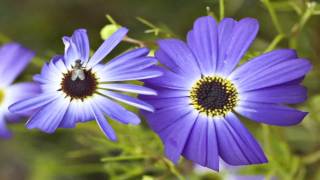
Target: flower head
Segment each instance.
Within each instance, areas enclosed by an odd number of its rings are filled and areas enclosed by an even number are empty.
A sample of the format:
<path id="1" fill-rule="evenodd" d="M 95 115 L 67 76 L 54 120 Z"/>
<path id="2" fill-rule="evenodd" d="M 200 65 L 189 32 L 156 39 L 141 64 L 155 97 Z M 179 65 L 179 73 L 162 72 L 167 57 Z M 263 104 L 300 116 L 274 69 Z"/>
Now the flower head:
<path id="1" fill-rule="evenodd" d="M 120 28 L 102 44 L 89 60 L 89 42 L 85 29 L 77 29 L 71 37 L 63 37 L 63 41 L 65 45 L 65 52 L 64 56 L 56 56 L 48 63 L 44 65 L 40 74 L 34 76 L 34 80 L 41 84 L 42 92 L 39 96 L 24 100 L 16 103 L 10 107 L 10 111 L 20 113 L 32 109 L 37 109 L 37 112 L 31 117 L 27 123 L 27 128 L 37 128 L 48 133 L 53 133 L 58 127 L 65 128 L 73 128 L 77 122 L 84 122 L 95 119 L 99 126 L 108 138 L 112 140 L 116 140 L 116 136 L 112 128 L 106 120 L 104 115 L 126 124 L 137 124 L 141 121 L 138 116 L 119 105 L 116 101 L 122 102 L 148 111 L 154 111 L 152 106 L 140 100 L 120 92 L 134 93 L 148 95 L 156 95 L 155 90 L 134 84 L 118 83 L 122 81 L 126 81 L 146 79 L 160 76 L 161 72 L 154 65 L 158 62 L 153 58 L 147 57 L 148 49 L 144 48 L 140 48 L 129 51 L 113 59 L 106 64 L 100 63 L 123 38 L 127 32 L 127 28 Z"/>
<path id="2" fill-rule="evenodd" d="M 294 50 L 286 49 L 272 51 L 257 57 L 238 67 L 239 62 L 255 38 L 258 31 L 258 23 L 255 19 L 247 18 L 237 21 L 230 18 L 223 19 L 218 25 L 212 17 L 208 16 L 197 19 L 192 30 L 188 32 L 186 43 L 176 39 L 167 39 L 158 41 L 159 48 L 156 52 L 157 59 L 164 65 L 163 76 L 149 80 L 145 80 L 145 85 L 158 91 L 158 96 L 153 97 L 141 96 L 141 99 L 156 107 L 154 113 L 143 112 L 151 128 L 158 133 L 164 144 L 167 157 L 176 163 L 181 155 L 201 165 L 219 171 L 219 158 L 232 165 L 242 165 L 263 163 L 268 162 L 260 146 L 254 138 L 238 119 L 239 115 L 255 121 L 272 125 L 285 126 L 297 124 L 308 114 L 287 106 L 293 104 L 303 102 L 307 97 L 306 89 L 300 84 L 307 72 L 312 68 L 307 60 L 298 58 Z"/>
<path id="3" fill-rule="evenodd" d="M 7 138 L 11 136 L 11 132 L 7 129 L 6 125 L 6 121 L 11 121 L 9 122 L 17 121 L 22 117 L 12 113 L 8 111 L 8 106 L 16 101 L 31 97 L 36 95 L 39 93 L 40 89 L 38 85 L 34 83 L 20 83 L 12 84 L 14 81 L 25 68 L 33 57 L 34 57 L 34 53 L 17 43 L 9 43 L 0 47 L 0 60 L 1 64 L 0 69 L 0 137 Z M 31 112 L 24 112 L 27 113 L 21 115 L 27 115 Z"/>

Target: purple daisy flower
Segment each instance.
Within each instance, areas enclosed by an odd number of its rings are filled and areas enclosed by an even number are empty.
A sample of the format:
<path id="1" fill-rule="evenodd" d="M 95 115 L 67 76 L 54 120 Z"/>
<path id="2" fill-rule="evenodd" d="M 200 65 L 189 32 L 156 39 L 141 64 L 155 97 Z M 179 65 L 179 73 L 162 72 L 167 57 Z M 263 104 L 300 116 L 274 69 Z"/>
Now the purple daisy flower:
<path id="1" fill-rule="evenodd" d="M 6 121 L 14 122 L 20 120 L 21 116 L 11 113 L 8 110 L 9 105 L 10 105 L 16 101 L 31 97 L 35 95 L 41 91 L 38 85 L 34 83 L 20 83 L 12 84 L 17 77 L 25 68 L 30 61 L 34 56 L 34 52 L 31 51 L 23 47 L 17 43 L 9 43 L 0 47 L 0 59 L 1 63 L 0 70 L 0 116 L 0 137 L 5 138 L 11 137 L 11 132 L 7 129 L 6 125 Z M 26 112 L 26 114 L 21 115 L 27 115 L 31 112 Z"/>
<path id="2" fill-rule="evenodd" d="M 82 29 L 77 29 L 71 37 L 63 37 L 63 41 L 65 45 L 65 52 L 64 56 L 56 56 L 48 63 L 44 65 L 40 74 L 34 76 L 34 80 L 40 83 L 43 92 L 39 96 L 20 101 L 9 107 L 10 111 L 18 113 L 22 113 L 30 110 L 37 109 L 37 112 L 28 120 L 27 125 L 28 129 L 37 128 L 48 133 L 53 133 L 58 127 L 65 128 L 73 128 L 77 122 L 84 122 L 95 119 L 101 129 L 109 139 L 116 140 L 116 136 L 114 131 L 105 118 L 105 114 L 109 117 L 125 124 L 139 124 L 140 120 L 138 116 L 124 108 L 116 102 L 114 100 L 134 106 L 147 111 L 154 111 L 152 106 L 136 98 L 120 93 L 121 92 L 134 93 L 148 95 L 156 95 L 156 91 L 142 86 L 117 82 L 123 81 L 140 80 L 161 76 L 162 72 L 155 69 L 156 59 L 147 56 L 149 51 L 145 48 L 140 48 L 129 51 L 113 59 L 106 64 L 99 64 L 112 49 L 119 44 L 128 31 L 126 28 L 120 28 L 104 42 L 93 55 L 89 60 L 90 48 L 86 30 Z"/>
<path id="3" fill-rule="evenodd" d="M 254 138 L 238 119 L 238 114 L 254 121 L 279 126 L 287 126 L 297 124 L 308 114 L 287 106 L 285 104 L 293 104 L 305 101 L 307 95 L 306 90 L 300 83 L 307 72 L 312 68 L 307 60 L 298 58 L 294 50 L 285 49 L 272 51 L 257 57 L 237 68 L 236 67 L 257 34 L 259 26 L 257 20 L 250 18 L 245 18 L 239 21 L 228 18 L 223 19 L 218 25 L 212 17 L 208 16 L 197 19 L 192 30 L 188 32 L 187 43 L 177 39 L 158 40 L 159 48 L 156 52 L 156 57 L 167 68 L 163 69 L 164 76 L 145 81 L 146 86 L 155 89 L 159 95 L 154 97 L 141 96 L 141 99 L 149 103 L 155 107 L 155 113 L 142 112 L 146 117 L 150 126 L 161 138 L 165 146 L 165 152 L 168 158 L 177 164 L 180 155 L 201 165 L 219 171 L 219 157 L 231 165 L 242 165 L 263 163 L 268 162 L 260 146 Z"/>

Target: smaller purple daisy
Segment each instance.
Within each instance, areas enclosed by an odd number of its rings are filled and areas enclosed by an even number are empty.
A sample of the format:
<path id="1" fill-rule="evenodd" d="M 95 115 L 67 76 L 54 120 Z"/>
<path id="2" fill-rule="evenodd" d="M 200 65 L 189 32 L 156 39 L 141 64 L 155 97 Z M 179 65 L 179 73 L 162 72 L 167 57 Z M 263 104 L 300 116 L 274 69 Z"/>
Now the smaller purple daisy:
<path id="1" fill-rule="evenodd" d="M 44 65 L 40 74 L 34 76 L 34 80 L 40 83 L 43 92 L 38 96 L 14 103 L 9 109 L 13 112 L 20 113 L 31 110 L 37 109 L 37 112 L 31 117 L 27 123 L 28 129 L 37 128 L 48 133 L 53 133 L 58 127 L 65 128 L 74 128 L 77 122 L 85 122 L 95 119 L 101 129 L 109 139 L 116 140 L 115 132 L 107 121 L 104 115 L 125 124 L 139 124 L 140 120 L 138 116 L 121 106 L 117 101 L 151 112 L 154 110 L 152 106 L 134 97 L 120 93 L 122 92 L 149 95 L 157 95 L 154 90 L 142 86 L 131 84 L 127 84 L 126 81 L 147 79 L 160 76 L 163 73 L 155 67 L 157 60 L 148 56 L 149 50 L 145 48 L 138 48 L 127 52 L 113 59 L 106 64 L 99 64 L 122 40 L 128 31 L 126 28 L 120 28 L 106 40 L 90 58 L 89 40 L 85 29 L 80 29 L 76 30 L 71 37 L 63 37 L 63 41 L 65 45 L 65 52 L 64 56 L 56 56 L 48 63 Z"/>
<path id="2" fill-rule="evenodd" d="M 141 99 L 153 105 L 156 109 L 154 113 L 143 112 L 150 126 L 161 138 L 165 146 L 165 152 L 168 158 L 177 163 L 181 155 L 201 165 L 219 171 L 219 158 L 231 165 L 242 165 L 266 163 L 267 159 L 259 144 L 241 122 L 239 116 L 261 123 L 280 126 L 288 126 L 300 123 L 307 114 L 307 112 L 300 111 L 289 106 L 291 104 L 301 103 L 307 99 L 307 89 L 301 85 L 302 80 L 312 67 L 308 60 L 299 58 L 294 50 L 287 49 L 271 51 L 255 58 L 237 68 L 239 62 L 255 38 L 259 28 L 258 21 L 252 18 L 246 18 L 236 21 L 230 18 L 223 19 L 219 24 L 210 16 L 197 18 L 192 29 L 188 33 L 186 43 L 177 39 L 167 39 L 158 41 L 159 48 L 156 52 L 156 58 L 165 66 L 163 70 L 164 76 L 145 81 L 146 86 L 157 90 L 158 96 L 153 97 L 141 96 Z"/>
<path id="3" fill-rule="evenodd" d="M 9 43 L 4 45 L 0 49 L 0 64 L 1 62 L 0 71 L 0 137 L 5 138 L 11 137 L 11 132 L 7 129 L 6 125 L 6 121 L 15 122 L 19 120 L 21 116 L 12 113 L 8 111 L 8 106 L 17 101 L 37 95 L 41 91 L 38 85 L 34 83 L 20 83 L 12 84 L 17 77 L 25 68 L 30 61 L 34 56 L 34 52 L 31 51 L 23 47 L 17 43 Z M 28 112 L 24 112 L 27 113 L 21 115 L 28 115 Z"/>

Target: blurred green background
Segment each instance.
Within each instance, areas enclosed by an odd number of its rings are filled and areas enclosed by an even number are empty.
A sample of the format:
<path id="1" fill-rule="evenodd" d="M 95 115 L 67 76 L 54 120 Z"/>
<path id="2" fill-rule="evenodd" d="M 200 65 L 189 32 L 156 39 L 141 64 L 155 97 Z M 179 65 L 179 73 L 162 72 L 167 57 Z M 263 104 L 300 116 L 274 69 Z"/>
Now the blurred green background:
<path id="1" fill-rule="evenodd" d="M 250 166 L 239 169 L 225 168 L 219 173 L 196 167 L 189 161 L 183 160 L 176 167 L 163 156 L 161 141 L 143 122 L 141 126 L 127 126 L 114 122 L 112 124 L 120 139 L 116 143 L 106 140 L 94 122 L 79 125 L 74 129 L 63 130 L 59 129 L 55 134 L 50 135 L 33 130 L 28 132 L 22 123 L 8 125 L 14 133 L 14 137 L 9 140 L 0 140 L 0 180 L 53 180 L 58 179 L 66 180 L 77 179 L 81 180 L 92 179 L 142 179 L 146 180 L 159 179 L 230 179 L 236 176 L 261 176 L 267 179 L 275 178 L 289 180 L 298 179 L 316 180 L 320 179 L 320 73 L 320 15 L 320 1 L 294 0 L 224 0 L 224 15 L 237 19 L 245 17 L 253 17 L 258 19 L 260 23 L 260 30 L 257 38 L 244 60 L 276 48 L 296 48 L 300 56 L 310 59 L 314 65 L 313 71 L 309 74 L 304 82 L 309 91 L 309 101 L 296 107 L 311 113 L 299 126 L 282 128 L 262 125 L 242 120 L 262 145 L 268 156 L 270 162 L 264 165 Z M 219 0 L 84 0 L 0 0 L 0 42 L 17 41 L 37 52 L 37 56 L 23 74 L 19 77 L 18 81 L 32 80 L 32 75 L 39 72 L 41 65 L 53 55 L 63 53 L 62 35 L 71 35 L 76 28 L 87 28 L 92 49 L 96 49 L 102 42 L 100 32 L 103 27 L 111 22 L 106 19 L 106 14 L 111 15 L 116 22 L 131 29 L 128 36 L 150 44 L 150 48 L 156 48 L 153 43 L 156 38 L 177 37 L 183 39 L 197 17 L 209 14 L 219 18 L 221 13 Z M 111 56 L 135 45 L 123 42 Z M 137 19 L 137 16 L 147 20 L 155 26 L 151 28 Z M 159 34 L 145 32 L 151 30 L 159 30 Z"/>

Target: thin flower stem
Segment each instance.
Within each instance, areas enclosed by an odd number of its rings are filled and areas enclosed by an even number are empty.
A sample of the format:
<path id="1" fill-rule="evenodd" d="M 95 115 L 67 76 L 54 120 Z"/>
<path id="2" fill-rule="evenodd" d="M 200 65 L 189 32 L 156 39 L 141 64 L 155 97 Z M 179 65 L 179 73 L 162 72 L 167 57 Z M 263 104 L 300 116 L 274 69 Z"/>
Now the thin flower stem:
<path id="1" fill-rule="evenodd" d="M 130 161 L 141 160 L 149 158 L 151 158 L 151 156 L 143 155 L 137 155 L 135 156 L 124 156 L 114 157 L 110 157 L 102 158 L 101 161 L 104 162 L 108 162 L 123 161 Z"/>
<path id="2" fill-rule="evenodd" d="M 283 30 L 279 22 L 279 20 L 276 13 L 269 0 L 262 0 L 260 1 L 264 4 L 268 11 L 271 17 L 273 23 L 279 34 L 283 34 Z"/>
<path id="3" fill-rule="evenodd" d="M 312 164 L 318 161 L 320 161 L 320 151 L 316 151 L 316 152 L 310 154 L 302 158 L 302 161 L 306 164 Z"/>
<path id="4" fill-rule="evenodd" d="M 220 19 L 221 21 L 224 17 L 225 13 L 224 0 L 219 0 L 219 4 L 220 14 Z"/>
<path id="5" fill-rule="evenodd" d="M 133 44 L 135 44 L 139 46 L 140 47 L 145 47 L 146 46 L 145 43 L 136 39 L 128 37 L 127 35 L 126 37 L 124 37 L 123 41 Z"/>
<path id="6" fill-rule="evenodd" d="M 265 49 L 264 53 L 271 51 L 276 48 L 276 47 L 285 37 L 285 35 L 283 34 L 278 34 L 272 41 L 269 46 Z"/>
<path id="7" fill-rule="evenodd" d="M 166 164 L 166 165 L 172 174 L 176 176 L 179 180 L 183 180 L 185 179 L 177 170 L 172 162 L 167 159 L 163 157 L 163 158 L 160 159 Z"/>
<path id="8" fill-rule="evenodd" d="M 263 138 L 264 145 L 267 153 L 271 154 L 271 146 L 269 137 L 270 133 L 270 130 L 268 126 L 264 124 L 262 124 L 262 128 Z"/>

